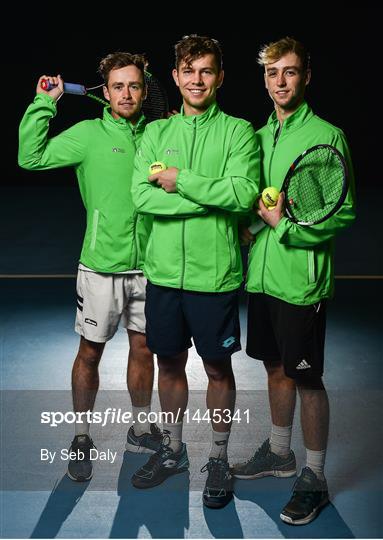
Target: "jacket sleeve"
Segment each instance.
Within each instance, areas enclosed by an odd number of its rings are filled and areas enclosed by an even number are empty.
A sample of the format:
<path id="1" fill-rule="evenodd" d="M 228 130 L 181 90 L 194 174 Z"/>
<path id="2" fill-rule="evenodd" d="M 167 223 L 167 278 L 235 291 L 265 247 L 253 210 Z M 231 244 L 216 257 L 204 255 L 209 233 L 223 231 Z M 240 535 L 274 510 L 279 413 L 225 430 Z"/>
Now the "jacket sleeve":
<path id="1" fill-rule="evenodd" d="M 354 222 L 356 216 L 355 211 L 355 187 L 353 167 L 348 146 L 344 135 L 341 132 L 332 143 L 341 153 L 345 159 L 349 177 L 349 186 L 346 198 L 340 209 L 332 216 L 324 222 L 310 226 L 302 226 L 294 223 L 285 217 L 283 217 L 274 230 L 273 233 L 277 235 L 279 242 L 286 245 L 296 247 L 311 247 L 331 239 L 339 232 L 349 226 Z"/>
<path id="2" fill-rule="evenodd" d="M 18 162 L 21 167 L 30 170 L 40 170 L 56 168 L 68 166 L 76 166 L 84 160 L 87 137 L 86 122 L 81 122 L 72 127 L 55 137 L 48 140 L 49 122 L 56 114 L 56 102 L 51 98 L 44 94 L 38 94 L 23 116 L 19 129 L 19 141 Z"/>
<path id="3" fill-rule="evenodd" d="M 138 212 L 144 214 L 152 214 L 157 216 L 182 217 L 189 217 L 196 216 L 207 213 L 207 209 L 200 205 L 183 197 L 178 193 L 169 193 L 156 185 L 149 182 L 148 180 L 150 164 L 156 161 L 150 126 L 148 126 L 142 138 L 140 147 L 135 156 L 135 165 L 132 183 L 132 194 L 133 202 Z"/>
<path id="4" fill-rule="evenodd" d="M 260 169 L 260 161 L 259 148 L 253 128 L 250 124 L 238 127 L 238 132 L 234 133 L 229 154 L 223 176 L 213 178 L 200 175 L 189 169 L 182 169 L 179 173 L 177 179 L 177 190 L 184 197 L 196 203 L 225 210 L 231 212 L 245 213 L 251 208 L 259 191 Z"/>

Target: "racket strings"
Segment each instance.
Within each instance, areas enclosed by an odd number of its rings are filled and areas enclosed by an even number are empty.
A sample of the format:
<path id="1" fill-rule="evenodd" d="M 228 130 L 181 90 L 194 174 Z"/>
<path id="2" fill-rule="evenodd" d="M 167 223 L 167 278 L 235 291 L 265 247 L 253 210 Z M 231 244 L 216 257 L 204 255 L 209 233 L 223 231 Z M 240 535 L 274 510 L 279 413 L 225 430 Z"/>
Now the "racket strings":
<path id="1" fill-rule="evenodd" d="M 167 96 L 165 91 L 157 79 L 150 74 L 146 73 L 146 81 L 148 89 L 148 94 L 146 99 L 143 104 L 143 111 L 145 116 L 149 122 L 163 118 L 166 118 L 169 109 L 168 104 Z"/>
<path id="2" fill-rule="evenodd" d="M 328 147 L 323 147 L 305 155 L 297 165 L 291 178 L 286 194 L 287 204 L 292 215 L 295 220 L 309 223 L 320 221 L 332 211 L 342 196 L 343 188 L 344 170 L 339 158 Z"/>

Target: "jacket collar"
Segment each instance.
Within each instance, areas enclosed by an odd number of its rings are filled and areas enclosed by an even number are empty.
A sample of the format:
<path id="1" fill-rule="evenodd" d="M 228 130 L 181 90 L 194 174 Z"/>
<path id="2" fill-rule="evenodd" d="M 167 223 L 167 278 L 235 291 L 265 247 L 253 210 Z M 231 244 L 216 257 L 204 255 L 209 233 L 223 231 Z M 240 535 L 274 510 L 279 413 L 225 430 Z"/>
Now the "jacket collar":
<path id="1" fill-rule="evenodd" d="M 307 122 L 314 114 L 312 110 L 307 103 L 304 101 L 295 112 L 286 119 L 283 123 L 283 131 L 293 131 L 297 129 Z M 268 120 L 267 125 L 270 130 L 274 135 L 280 126 L 279 121 L 276 114 L 276 111 L 273 111 Z"/>
<path id="2" fill-rule="evenodd" d="M 112 116 L 110 106 L 105 106 L 103 113 L 103 119 L 107 122 L 116 126 L 121 129 L 130 129 L 134 133 L 144 131 L 146 123 L 146 119 L 142 113 L 140 116 L 138 122 L 134 125 L 128 120 L 120 117 L 116 119 Z"/>
<path id="3" fill-rule="evenodd" d="M 213 121 L 214 121 L 221 111 L 217 103 L 215 101 L 203 114 L 199 115 L 194 115 L 186 116 L 184 113 L 184 106 L 181 107 L 181 112 L 180 116 L 184 123 L 192 127 L 193 126 L 200 128 L 207 126 Z"/>

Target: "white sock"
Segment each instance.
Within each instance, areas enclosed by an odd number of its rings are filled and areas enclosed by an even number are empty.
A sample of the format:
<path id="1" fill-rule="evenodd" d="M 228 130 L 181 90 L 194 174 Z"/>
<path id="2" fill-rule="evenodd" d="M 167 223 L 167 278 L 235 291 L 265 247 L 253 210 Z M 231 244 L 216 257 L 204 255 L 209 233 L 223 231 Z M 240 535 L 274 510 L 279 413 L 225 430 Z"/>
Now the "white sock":
<path id="1" fill-rule="evenodd" d="M 150 405 L 142 407 L 138 407 L 132 406 L 133 419 L 134 423 L 133 429 L 136 436 L 140 436 L 144 433 L 150 433 L 150 424 L 147 417 L 150 412 Z"/>
<path id="2" fill-rule="evenodd" d="M 169 445 L 171 449 L 175 452 L 177 452 L 181 449 L 182 445 L 182 437 L 183 421 L 176 423 L 163 423 L 163 433 L 169 437 L 170 441 Z"/>
<path id="3" fill-rule="evenodd" d="M 272 423 L 272 427 L 270 439 L 270 446 L 271 452 L 281 456 L 285 456 L 289 454 L 290 450 L 292 431 L 292 426 L 277 426 Z"/>
<path id="4" fill-rule="evenodd" d="M 212 443 L 209 458 L 218 458 L 222 459 L 227 460 L 227 450 L 228 442 L 230 434 L 230 431 L 226 432 L 218 432 L 212 429 Z"/>
<path id="5" fill-rule="evenodd" d="M 310 450 L 306 448 L 306 466 L 310 468 L 316 475 L 320 480 L 324 480 L 324 468 L 326 453 L 326 449 L 317 451 Z"/>
<path id="6" fill-rule="evenodd" d="M 90 423 L 85 419 L 85 415 L 86 414 L 82 415 L 82 421 L 75 422 L 75 436 L 87 434 L 89 436 L 90 427 Z"/>

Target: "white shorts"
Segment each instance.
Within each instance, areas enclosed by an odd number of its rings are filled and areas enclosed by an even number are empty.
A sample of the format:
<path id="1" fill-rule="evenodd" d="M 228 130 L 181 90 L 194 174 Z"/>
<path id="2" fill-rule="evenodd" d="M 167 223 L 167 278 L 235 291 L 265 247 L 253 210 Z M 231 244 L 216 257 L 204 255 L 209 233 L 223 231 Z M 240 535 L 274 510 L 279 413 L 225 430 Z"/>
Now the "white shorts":
<path id="1" fill-rule="evenodd" d="M 112 274 L 98 273 L 79 269 L 77 276 L 77 311 L 75 325 L 75 331 L 90 341 L 104 343 L 112 338 L 117 331 L 120 321 L 124 328 L 142 333 L 145 333 L 146 322 L 144 313 L 146 286 L 146 279 L 142 273 Z"/>

